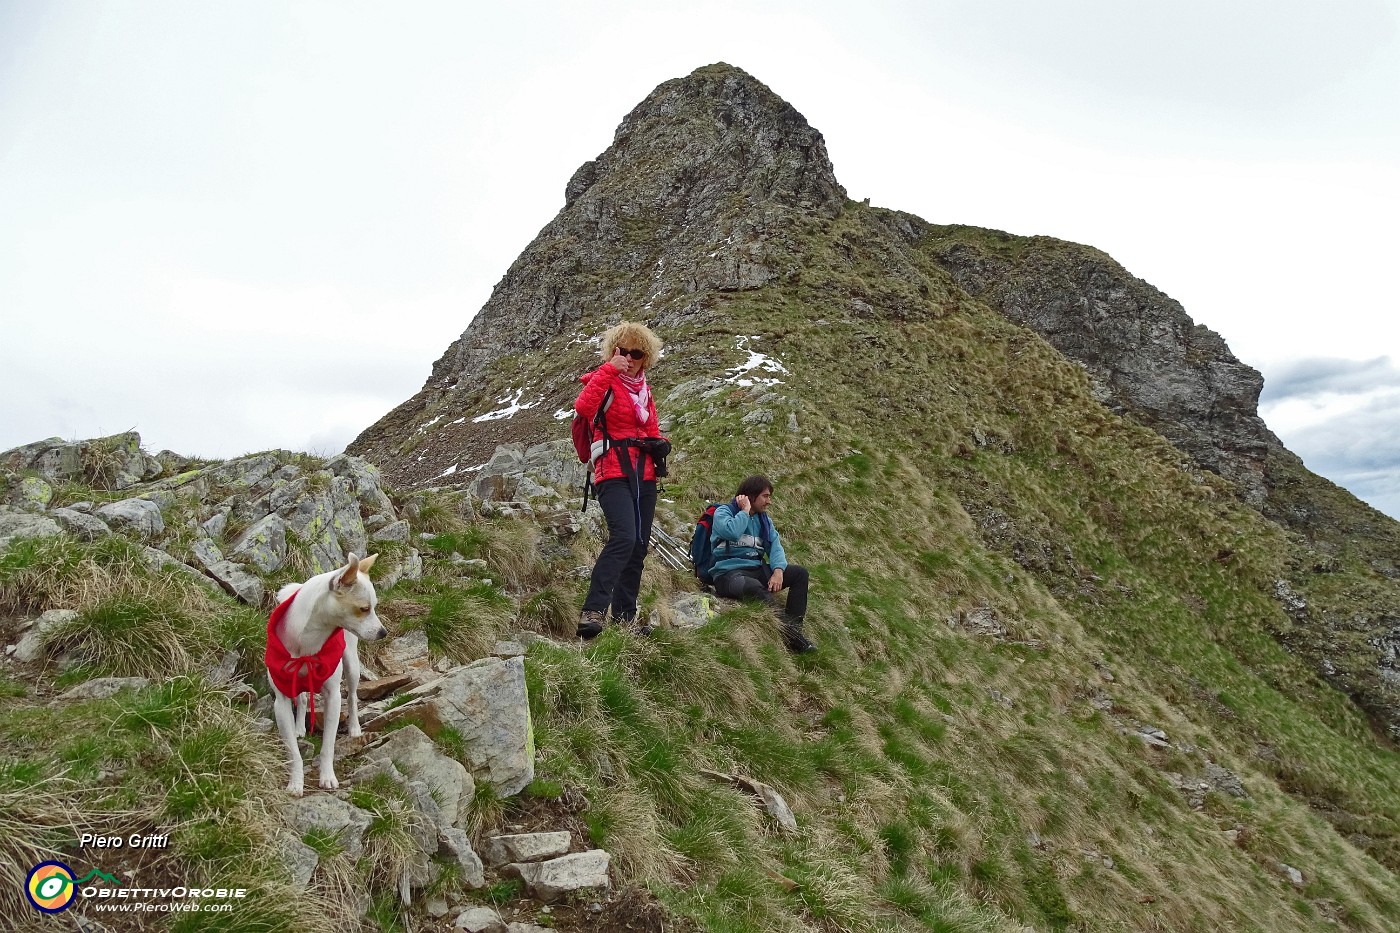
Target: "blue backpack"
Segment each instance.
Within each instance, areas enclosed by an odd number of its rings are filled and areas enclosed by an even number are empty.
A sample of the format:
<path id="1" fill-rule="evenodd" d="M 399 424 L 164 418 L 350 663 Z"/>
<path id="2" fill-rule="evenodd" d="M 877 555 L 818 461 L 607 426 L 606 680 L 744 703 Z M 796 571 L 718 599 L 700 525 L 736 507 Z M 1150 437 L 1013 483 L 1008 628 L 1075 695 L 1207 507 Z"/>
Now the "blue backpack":
<path id="1" fill-rule="evenodd" d="M 690 543 L 689 558 L 693 566 L 695 574 L 702 583 L 709 585 L 713 584 L 712 569 L 714 561 L 712 542 L 712 528 L 714 512 L 722 503 L 716 503 L 708 506 L 698 520 Z"/>
<path id="2" fill-rule="evenodd" d="M 708 506 L 697 521 L 690 545 L 689 557 L 697 577 L 703 584 L 714 585 L 713 574 L 714 557 L 712 539 L 712 530 L 714 513 L 717 508 L 731 503 L 716 503 Z M 763 550 L 765 558 L 772 539 L 771 522 L 765 514 L 761 523 L 762 530 Z"/>

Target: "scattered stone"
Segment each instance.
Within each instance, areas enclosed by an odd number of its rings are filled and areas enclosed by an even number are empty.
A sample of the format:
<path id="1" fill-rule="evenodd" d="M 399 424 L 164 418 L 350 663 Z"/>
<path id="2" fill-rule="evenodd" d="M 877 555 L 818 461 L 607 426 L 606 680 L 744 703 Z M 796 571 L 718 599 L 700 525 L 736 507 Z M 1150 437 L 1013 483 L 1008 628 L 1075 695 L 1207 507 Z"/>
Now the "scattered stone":
<path id="1" fill-rule="evenodd" d="M 0 551 L 5 550 L 13 541 L 25 539 L 52 537 L 62 534 L 63 528 L 51 518 L 35 514 L 5 509 L 0 511 Z"/>
<path id="2" fill-rule="evenodd" d="M 212 684 L 223 684 L 231 682 L 235 677 L 241 656 L 237 649 L 230 649 L 224 653 L 220 661 L 206 672 L 206 680 Z"/>
<path id="3" fill-rule="evenodd" d="M 228 560 L 223 560 L 208 568 L 208 572 L 225 590 L 245 603 L 258 608 L 262 605 L 265 593 L 261 580 L 249 573 L 240 565 Z"/>
<path id="4" fill-rule="evenodd" d="M 357 689 L 359 699 L 368 702 L 377 700 L 415 682 L 412 674 L 401 674 L 360 683 Z"/>
<path id="5" fill-rule="evenodd" d="M 56 609 L 43 613 L 27 631 L 16 647 L 13 656 L 15 660 L 26 663 L 34 662 L 44 656 L 43 641 L 49 631 L 78 617 L 78 613 L 74 610 Z"/>
<path id="6" fill-rule="evenodd" d="M 484 867 L 481 860 L 470 844 L 469 837 L 460 829 L 448 826 L 439 829 L 439 854 L 454 858 L 460 867 L 463 882 L 470 888 L 479 889 L 485 886 Z"/>
<path id="7" fill-rule="evenodd" d="M 326 469 L 336 476 L 348 480 L 351 492 L 367 512 L 388 515 L 391 521 L 396 515 L 393 503 L 383 491 L 383 478 L 379 469 L 365 459 L 347 454 L 339 454 L 326 462 Z"/>
<path id="8" fill-rule="evenodd" d="M 423 730 L 433 736 L 446 726 L 455 729 L 463 738 L 470 770 L 478 780 L 486 780 L 501 797 L 513 796 L 525 788 L 534 778 L 534 744 L 522 658 L 501 659 L 492 657 L 479 660 L 446 675 L 436 685 L 435 694 L 428 699 L 422 714 Z"/>
<path id="9" fill-rule="evenodd" d="M 1232 772 L 1208 760 L 1205 766 L 1205 779 L 1214 789 L 1240 799 L 1247 799 L 1248 795 L 1239 777 Z"/>
<path id="10" fill-rule="evenodd" d="M 47 512 L 48 516 L 59 523 L 64 530 L 85 541 L 92 541 L 111 534 L 111 528 L 101 519 L 70 508 L 58 508 Z"/>
<path id="11" fill-rule="evenodd" d="M 758 408 L 745 415 L 741 420 L 743 424 L 751 426 L 768 425 L 772 423 L 774 416 L 772 410 L 767 408 Z"/>
<path id="12" fill-rule="evenodd" d="M 1007 628 L 1000 622 L 996 610 L 990 607 L 977 607 L 972 609 L 959 610 L 956 616 L 948 618 L 948 623 L 951 628 L 961 628 L 975 635 L 994 637 L 1003 637 L 1007 635 Z"/>
<path id="13" fill-rule="evenodd" d="M 24 477 L 16 486 L 11 489 L 7 498 L 7 505 L 21 511 L 35 513 L 44 512 L 53 498 L 53 489 L 48 483 L 38 477 Z"/>
<path id="14" fill-rule="evenodd" d="M 388 737 L 364 753 L 365 759 L 371 762 L 382 759 L 392 761 L 404 774 L 427 784 L 447 823 L 455 825 L 459 822 L 459 807 L 462 802 L 471 800 L 475 791 L 475 783 L 471 775 L 461 763 L 443 754 L 428 736 L 415 726 L 409 726 L 390 733 Z"/>
<path id="15" fill-rule="evenodd" d="M 795 817 L 783 797 L 771 786 L 740 775 L 734 775 L 702 768 L 700 774 L 722 783 L 729 783 L 757 797 L 764 809 L 784 832 L 797 832 L 798 826 Z"/>
<path id="16" fill-rule="evenodd" d="M 567 854 L 571 845 L 571 835 L 565 831 L 503 835 L 488 838 L 482 853 L 488 866 L 498 867 L 511 862 L 521 863 L 542 861 Z"/>
<path id="17" fill-rule="evenodd" d="M 1170 747 L 1166 733 L 1154 727 L 1146 726 L 1140 726 L 1135 730 L 1123 730 L 1125 734 L 1133 734 L 1146 744 L 1155 747 Z"/>
<path id="18" fill-rule="evenodd" d="M 207 571 L 226 559 L 221 551 L 209 539 L 198 539 L 191 544 L 190 549 L 195 560 Z"/>
<path id="19" fill-rule="evenodd" d="M 493 649 L 492 654 L 497 657 L 503 658 L 520 657 L 526 654 L 526 647 L 517 641 L 497 641 Z"/>
<path id="20" fill-rule="evenodd" d="M 358 857 L 363 850 L 363 835 L 373 821 L 370 814 L 331 794 L 317 793 L 289 800 L 282 808 L 283 820 L 299 838 L 313 829 L 335 833 L 340 844 L 346 853 L 353 858 Z"/>
<path id="21" fill-rule="evenodd" d="M 371 541 L 381 541 L 405 543 L 410 542 L 411 532 L 409 524 L 405 521 L 396 521 L 373 532 L 371 536 Z"/>
<path id="22" fill-rule="evenodd" d="M 1279 869 L 1295 887 L 1302 888 L 1305 884 L 1305 880 L 1303 874 L 1297 869 L 1278 860 L 1277 864 Z"/>
<path id="23" fill-rule="evenodd" d="M 147 491 L 138 497 L 154 503 L 161 509 L 162 513 L 174 507 L 179 502 L 174 493 L 164 489 L 157 488 Z"/>
<path id="24" fill-rule="evenodd" d="M 787 420 L 787 428 L 790 433 L 799 433 L 800 430 L 797 416 L 795 412 L 789 412 Z"/>
<path id="25" fill-rule="evenodd" d="M 155 538 L 164 533 L 165 526 L 160 507 L 156 503 L 144 498 L 131 498 L 108 504 L 96 509 L 95 514 L 115 530 L 129 532 L 143 538 Z"/>
<path id="26" fill-rule="evenodd" d="M 389 640 L 379 652 L 380 661 L 391 673 L 402 673 L 410 667 L 427 660 L 429 655 L 429 647 L 426 633 L 421 630 L 415 630 Z"/>
<path id="27" fill-rule="evenodd" d="M 387 569 L 382 577 L 376 580 L 376 586 L 381 592 L 389 589 L 402 580 L 416 580 L 422 578 L 423 568 L 423 562 L 420 552 L 416 549 L 410 549 L 408 555 L 402 558 L 391 567 Z M 376 570 L 381 566 L 376 564 Z"/>
<path id="28" fill-rule="evenodd" d="M 471 907 L 459 914 L 454 922 L 454 927 L 473 933 L 508 933 L 508 926 L 493 909 L 486 907 Z"/>
<path id="29" fill-rule="evenodd" d="M 222 537 L 227 526 L 230 510 L 224 509 L 201 524 L 200 528 L 209 538 L 218 539 Z"/>
<path id="30" fill-rule="evenodd" d="M 706 624 L 714 617 L 715 613 L 708 595 L 700 593 L 686 595 L 674 600 L 671 604 L 671 622 L 674 627 L 685 630 L 693 630 Z M 659 624 L 659 618 L 651 621 L 653 625 Z"/>
<path id="31" fill-rule="evenodd" d="M 516 863 L 503 866 L 502 875 L 520 878 L 525 884 L 531 896 L 548 904 L 573 892 L 588 889 L 607 889 L 609 885 L 608 869 L 610 857 L 605 850 L 591 850 L 586 852 L 570 854 L 544 862 Z"/>
<path id="32" fill-rule="evenodd" d="M 71 688 L 59 696 L 59 700 L 105 699 L 115 695 L 124 689 L 141 690 L 150 684 L 150 680 L 143 677 L 103 677 L 86 681 Z"/>
<path id="33" fill-rule="evenodd" d="M 425 904 L 425 908 L 428 914 L 434 918 L 440 918 L 445 916 L 449 910 L 449 906 L 446 900 L 439 896 L 428 898 Z"/>
<path id="34" fill-rule="evenodd" d="M 149 567 L 156 572 L 173 572 L 184 577 L 189 581 L 217 592 L 219 587 L 212 580 L 165 552 L 156 548 L 146 546 L 143 551 L 143 555 Z"/>
<path id="35" fill-rule="evenodd" d="M 226 462 L 210 470 L 210 479 L 218 485 L 238 489 L 250 489 L 272 473 L 279 465 L 273 454 L 258 454 Z"/>
<path id="36" fill-rule="evenodd" d="M 312 848 L 290 831 L 283 828 L 278 830 L 274 836 L 273 844 L 290 873 L 293 887 L 298 892 L 305 891 L 319 863 L 319 856 L 316 850 Z"/>

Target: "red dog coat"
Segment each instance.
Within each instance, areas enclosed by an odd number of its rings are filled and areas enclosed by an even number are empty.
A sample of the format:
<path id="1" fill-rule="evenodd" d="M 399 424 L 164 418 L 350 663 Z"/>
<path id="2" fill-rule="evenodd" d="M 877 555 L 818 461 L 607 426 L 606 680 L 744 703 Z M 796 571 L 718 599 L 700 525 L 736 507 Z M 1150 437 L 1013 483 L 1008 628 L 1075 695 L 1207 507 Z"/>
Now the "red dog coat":
<path id="1" fill-rule="evenodd" d="M 265 659 L 270 678 L 278 690 L 293 700 L 303 691 L 310 692 L 310 719 L 308 734 L 315 730 L 315 698 L 328 678 L 333 674 L 343 658 L 345 647 L 344 629 L 338 627 L 315 654 L 299 657 L 292 657 L 278 635 L 277 628 L 296 596 L 295 593 L 274 609 L 269 618 Z"/>

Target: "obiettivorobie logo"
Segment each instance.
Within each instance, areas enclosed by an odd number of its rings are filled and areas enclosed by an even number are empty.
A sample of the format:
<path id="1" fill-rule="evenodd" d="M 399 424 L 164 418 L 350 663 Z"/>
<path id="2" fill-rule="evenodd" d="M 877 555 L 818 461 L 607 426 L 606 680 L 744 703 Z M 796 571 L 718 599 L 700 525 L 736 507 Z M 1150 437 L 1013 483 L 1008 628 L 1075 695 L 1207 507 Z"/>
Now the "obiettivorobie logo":
<path id="1" fill-rule="evenodd" d="M 47 861 L 32 867 L 25 881 L 25 893 L 32 906 L 41 912 L 53 914 L 66 910 L 80 896 L 91 903 L 92 910 L 126 912 L 222 912 L 232 910 L 235 902 L 248 897 L 247 888 L 223 887 L 203 887 L 195 883 L 170 887 L 145 887 L 125 885 L 114 876 L 95 868 L 79 879 L 67 864 L 57 861 Z M 94 884 L 94 879 L 106 884 Z"/>
<path id="2" fill-rule="evenodd" d="M 40 911 L 52 914 L 61 912 L 71 906 L 76 897 L 79 886 L 97 878 L 111 884 L 121 885 L 116 878 L 95 868 L 81 878 L 75 879 L 72 869 L 62 862 L 48 861 L 37 865 L 30 871 L 25 884 L 25 892 L 31 904 Z"/>

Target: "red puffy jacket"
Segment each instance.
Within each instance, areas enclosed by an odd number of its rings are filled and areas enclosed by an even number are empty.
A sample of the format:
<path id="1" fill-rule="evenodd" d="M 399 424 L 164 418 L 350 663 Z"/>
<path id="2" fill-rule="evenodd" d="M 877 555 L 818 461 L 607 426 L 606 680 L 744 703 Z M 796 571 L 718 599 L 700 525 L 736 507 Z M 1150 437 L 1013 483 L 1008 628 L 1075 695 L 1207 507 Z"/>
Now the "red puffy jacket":
<path id="1" fill-rule="evenodd" d="M 627 438 L 650 437 L 661 437 L 657 424 L 657 417 L 653 397 L 648 398 L 648 417 L 645 424 L 639 424 L 636 409 L 617 369 L 610 363 L 606 363 L 581 377 L 584 386 L 575 403 L 575 410 L 591 423 L 609 389 L 613 389 L 613 400 L 603 417 L 608 437 L 614 441 Z M 640 449 L 628 448 L 624 451 L 609 451 L 596 462 L 594 469 L 594 483 L 625 477 L 618 456 L 625 455 L 632 457 L 634 469 L 639 460 L 644 461 L 642 477 L 643 481 L 656 479 L 651 457 L 645 457 Z"/>

